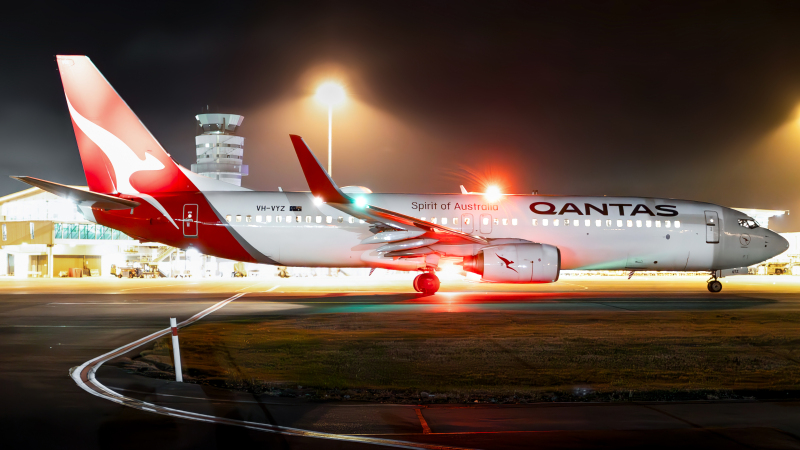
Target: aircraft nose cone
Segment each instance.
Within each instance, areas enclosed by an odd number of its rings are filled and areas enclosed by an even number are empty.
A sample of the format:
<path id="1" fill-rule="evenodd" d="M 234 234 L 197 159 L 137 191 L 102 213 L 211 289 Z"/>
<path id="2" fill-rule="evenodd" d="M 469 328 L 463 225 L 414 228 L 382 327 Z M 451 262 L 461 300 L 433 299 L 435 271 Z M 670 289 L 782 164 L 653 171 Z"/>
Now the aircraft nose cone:
<path id="1" fill-rule="evenodd" d="M 769 238 L 767 242 L 767 247 L 772 257 L 779 255 L 783 253 L 789 249 L 789 241 L 783 237 L 773 231 L 769 231 Z"/>

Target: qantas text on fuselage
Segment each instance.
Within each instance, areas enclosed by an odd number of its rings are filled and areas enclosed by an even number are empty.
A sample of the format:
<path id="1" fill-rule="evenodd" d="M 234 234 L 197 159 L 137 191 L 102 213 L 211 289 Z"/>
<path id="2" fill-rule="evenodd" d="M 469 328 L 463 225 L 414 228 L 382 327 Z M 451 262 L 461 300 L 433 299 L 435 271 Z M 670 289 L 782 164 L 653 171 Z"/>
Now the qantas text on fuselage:
<path id="1" fill-rule="evenodd" d="M 637 214 L 653 216 L 672 217 L 678 215 L 677 206 L 673 205 L 655 205 L 655 214 L 648 205 L 642 204 L 604 203 L 599 206 L 589 203 L 583 203 L 584 207 L 582 212 L 580 207 L 573 203 L 565 203 L 561 208 L 557 208 L 553 203 L 545 202 L 535 202 L 530 205 L 531 211 L 537 214 L 544 215 L 562 215 L 567 214 L 586 215 L 588 216 L 593 214 L 605 216 L 609 216 L 609 208 L 613 209 L 618 208 L 620 217 L 626 215 L 625 207 L 630 209 L 630 216 L 636 216 Z"/>

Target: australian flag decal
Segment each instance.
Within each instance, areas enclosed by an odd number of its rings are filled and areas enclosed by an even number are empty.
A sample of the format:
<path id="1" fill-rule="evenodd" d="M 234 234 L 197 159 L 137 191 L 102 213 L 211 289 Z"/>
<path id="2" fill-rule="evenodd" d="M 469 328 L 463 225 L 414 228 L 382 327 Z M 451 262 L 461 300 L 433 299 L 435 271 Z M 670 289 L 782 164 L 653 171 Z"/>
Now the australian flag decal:
<path id="1" fill-rule="evenodd" d="M 294 211 L 301 212 L 302 210 L 302 206 L 290 206 L 290 210 L 288 211 Z"/>

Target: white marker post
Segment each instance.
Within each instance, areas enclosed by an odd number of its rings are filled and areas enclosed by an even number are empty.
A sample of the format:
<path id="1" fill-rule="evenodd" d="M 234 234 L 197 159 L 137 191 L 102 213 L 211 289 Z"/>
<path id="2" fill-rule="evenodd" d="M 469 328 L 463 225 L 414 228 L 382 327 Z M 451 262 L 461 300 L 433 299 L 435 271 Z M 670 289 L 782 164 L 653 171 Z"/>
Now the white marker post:
<path id="1" fill-rule="evenodd" d="M 172 332 L 172 342 L 174 358 L 175 369 L 176 379 L 177 382 L 183 382 L 180 354 L 178 336 L 178 331 L 176 322 L 176 318 L 170 318 L 170 324 Z"/>

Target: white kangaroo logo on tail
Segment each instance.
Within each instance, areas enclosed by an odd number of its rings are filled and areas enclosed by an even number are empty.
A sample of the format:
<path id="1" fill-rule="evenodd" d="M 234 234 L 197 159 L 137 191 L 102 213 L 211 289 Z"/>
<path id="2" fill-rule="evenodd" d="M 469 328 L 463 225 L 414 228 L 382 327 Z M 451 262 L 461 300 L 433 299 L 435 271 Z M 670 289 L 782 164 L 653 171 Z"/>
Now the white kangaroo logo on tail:
<path id="1" fill-rule="evenodd" d="M 138 196 L 145 200 L 158 210 L 178 229 L 179 228 L 161 204 L 151 196 L 140 192 L 133 187 L 130 181 L 131 176 L 136 172 L 148 170 L 160 170 L 165 168 L 162 162 L 149 153 L 145 153 L 145 159 L 141 160 L 128 145 L 110 132 L 88 120 L 75 110 L 67 96 L 67 103 L 71 116 L 82 132 L 88 136 L 103 152 L 107 156 L 113 167 L 116 175 L 115 188 L 119 193 Z"/>

